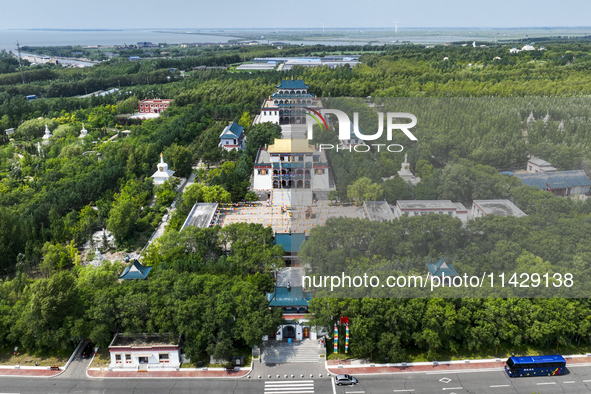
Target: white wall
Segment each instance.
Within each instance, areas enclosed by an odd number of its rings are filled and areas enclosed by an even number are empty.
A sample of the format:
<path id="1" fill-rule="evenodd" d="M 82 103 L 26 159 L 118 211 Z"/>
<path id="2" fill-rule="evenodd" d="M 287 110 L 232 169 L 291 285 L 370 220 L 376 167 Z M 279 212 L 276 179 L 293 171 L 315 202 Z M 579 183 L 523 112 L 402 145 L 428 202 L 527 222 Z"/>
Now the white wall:
<path id="1" fill-rule="evenodd" d="M 142 355 L 151 353 L 151 357 L 148 357 L 148 364 L 157 364 L 161 366 L 174 368 L 180 366 L 180 358 L 178 350 L 172 351 L 151 351 L 137 350 L 139 351 L 110 352 L 110 368 L 135 368 L 140 365 L 138 355 Z M 160 362 L 159 357 L 160 353 L 169 353 L 169 358 L 168 362 Z M 131 363 L 126 362 L 125 354 L 131 354 Z M 116 362 L 116 355 L 121 355 L 121 362 Z"/>
<path id="2" fill-rule="evenodd" d="M 456 213 L 452 216 L 459 218 L 464 223 L 468 221 L 468 212 L 464 213 Z"/>
<path id="3" fill-rule="evenodd" d="M 258 174 L 258 169 L 254 169 L 253 189 L 260 190 L 270 190 L 273 188 L 272 179 L 272 169 L 268 167 L 266 175 L 262 175 Z"/>
<path id="4" fill-rule="evenodd" d="M 296 331 L 296 340 L 303 340 L 303 327 L 301 324 L 297 324 L 295 327 Z"/>
<path id="5" fill-rule="evenodd" d="M 263 107 L 261 111 L 258 123 L 270 122 L 272 123 L 279 124 L 279 112 L 278 108 L 276 109 L 267 109 Z"/>
<path id="6" fill-rule="evenodd" d="M 477 218 L 484 216 L 485 216 L 483 212 L 478 209 L 475 204 L 473 204 L 471 210 L 471 215 L 470 215 L 472 219 Z"/>

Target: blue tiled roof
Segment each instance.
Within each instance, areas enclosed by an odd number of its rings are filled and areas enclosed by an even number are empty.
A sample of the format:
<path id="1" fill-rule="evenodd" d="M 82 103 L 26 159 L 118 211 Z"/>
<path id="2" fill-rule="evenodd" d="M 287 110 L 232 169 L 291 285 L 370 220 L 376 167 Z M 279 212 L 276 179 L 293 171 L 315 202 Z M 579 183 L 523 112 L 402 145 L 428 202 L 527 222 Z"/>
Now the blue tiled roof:
<path id="1" fill-rule="evenodd" d="M 458 276 L 457 272 L 451 264 L 452 263 L 446 263 L 442 256 L 435 264 L 427 263 L 426 265 L 432 276 L 437 276 L 439 277 L 445 274 L 445 276 Z"/>
<path id="2" fill-rule="evenodd" d="M 274 290 L 276 291 L 267 294 L 267 298 L 270 302 L 270 306 L 274 307 L 283 306 L 295 306 L 306 307 L 311 299 L 311 292 L 304 292 L 302 287 L 293 287 L 289 290 L 285 287 L 279 287 Z"/>
<path id="3" fill-rule="evenodd" d="M 309 86 L 304 83 L 304 80 L 282 80 L 278 86 L 277 84 L 277 88 L 290 89 L 307 89 L 308 87 Z"/>
<path id="4" fill-rule="evenodd" d="M 516 176 L 521 179 L 524 184 L 542 189 L 556 189 L 569 188 L 579 186 L 591 186 L 591 181 L 583 170 L 572 170 L 570 171 L 558 171 L 545 173 L 529 174 L 516 174 Z"/>
<path id="5" fill-rule="evenodd" d="M 305 239 L 305 233 L 277 233 L 275 236 L 275 245 L 281 245 L 286 252 L 299 252 L 302 244 Z"/>
<path id="6" fill-rule="evenodd" d="M 233 122 L 223 130 L 219 138 L 240 138 L 240 136 L 243 132 L 244 127 L 239 125 L 235 122 Z"/>
<path id="7" fill-rule="evenodd" d="M 271 97 L 275 99 L 294 98 L 314 98 L 314 95 L 310 93 L 300 94 L 281 94 L 276 92 L 271 95 Z"/>
<path id="8" fill-rule="evenodd" d="M 153 267 L 146 267 L 142 265 L 135 259 L 130 265 L 125 268 L 124 272 L 120 275 L 119 279 L 125 280 L 142 279 L 147 279 L 148 275 L 152 268 Z"/>

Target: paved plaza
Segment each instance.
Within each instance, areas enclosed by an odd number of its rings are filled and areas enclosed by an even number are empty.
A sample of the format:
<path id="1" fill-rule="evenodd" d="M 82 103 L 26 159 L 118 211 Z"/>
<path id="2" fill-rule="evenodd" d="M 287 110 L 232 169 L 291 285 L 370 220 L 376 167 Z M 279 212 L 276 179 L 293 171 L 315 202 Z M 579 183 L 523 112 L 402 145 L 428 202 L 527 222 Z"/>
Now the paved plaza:
<path id="1" fill-rule="evenodd" d="M 363 207 L 338 205 L 333 204 L 327 200 L 320 200 L 313 204 L 308 206 L 274 206 L 267 203 L 252 203 L 245 206 L 233 204 L 220 205 L 218 208 L 218 218 L 216 224 L 224 226 L 236 223 L 256 223 L 261 224 L 266 227 L 270 225 L 275 233 L 304 232 L 307 236 L 310 230 L 316 226 L 323 225 L 328 218 L 333 217 L 362 218 L 367 218 Z"/>

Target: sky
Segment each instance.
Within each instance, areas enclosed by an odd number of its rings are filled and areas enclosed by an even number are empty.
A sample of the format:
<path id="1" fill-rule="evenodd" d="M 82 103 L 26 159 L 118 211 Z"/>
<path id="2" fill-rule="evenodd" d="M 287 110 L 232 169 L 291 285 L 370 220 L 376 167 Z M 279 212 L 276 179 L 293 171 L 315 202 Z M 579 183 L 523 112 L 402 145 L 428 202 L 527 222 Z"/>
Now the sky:
<path id="1" fill-rule="evenodd" d="M 498 0 L 494 1 L 450 0 L 303 0 L 292 2 L 281 0 L 222 0 L 214 1 L 192 0 L 102 0 L 98 1 L 78 0 L 0 0 L 0 29 L 32 29 L 36 28 L 65 29 L 100 29 L 215 28 L 319 28 L 324 22 L 325 28 L 392 27 L 397 20 L 399 28 L 410 27 L 441 27 L 450 28 L 473 27 L 500 28 L 519 27 L 573 27 L 590 26 L 591 0 Z"/>

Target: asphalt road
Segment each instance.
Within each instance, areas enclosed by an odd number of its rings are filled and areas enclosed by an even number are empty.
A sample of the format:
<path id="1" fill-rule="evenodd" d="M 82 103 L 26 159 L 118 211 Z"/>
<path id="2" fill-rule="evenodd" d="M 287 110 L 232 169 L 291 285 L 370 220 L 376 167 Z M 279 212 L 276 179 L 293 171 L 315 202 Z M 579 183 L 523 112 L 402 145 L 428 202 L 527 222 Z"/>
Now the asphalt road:
<path id="1" fill-rule="evenodd" d="M 591 393 L 591 367 L 573 367 L 569 369 L 569 374 L 555 377 L 542 377 L 510 378 L 502 371 L 462 372 L 457 373 L 441 372 L 386 375 L 358 375 L 359 384 L 354 386 L 341 386 L 336 389 L 336 394 L 363 394 L 404 393 L 429 394 L 433 393 L 444 394 L 490 393 L 495 394 L 528 394 L 537 393 L 546 394 L 569 393 Z"/>
<path id="2" fill-rule="evenodd" d="M 168 393 L 255 394 L 306 394 L 310 393 L 325 394 L 333 393 L 332 380 L 328 378 L 302 379 L 257 379 L 255 375 L 252 379 L 105 379 L 70 378 L 63 376 L 56 378 L 0 377 L 0 393 L 44 394 L 49 393 L 82 393 L 121 394 L 136 393 L 157 394 Z M 406 393 L 429 394 L 433 393 L 444 394 L 488 393 L 497 394 L 522 394 L 591 393 L 591 366 L 571 367 L 569 374 L 555 377 L 508 378 L 503 371 L 420 373 L 381 375 L 358 375 L 359 384 L 351 387 L 335 387 L 336 394 L 383 394 Z M 292 371 L 297 372 L 298 366 L 294 366 Z"/>

